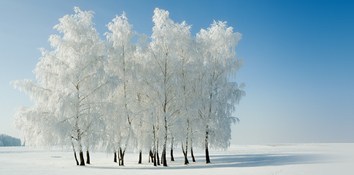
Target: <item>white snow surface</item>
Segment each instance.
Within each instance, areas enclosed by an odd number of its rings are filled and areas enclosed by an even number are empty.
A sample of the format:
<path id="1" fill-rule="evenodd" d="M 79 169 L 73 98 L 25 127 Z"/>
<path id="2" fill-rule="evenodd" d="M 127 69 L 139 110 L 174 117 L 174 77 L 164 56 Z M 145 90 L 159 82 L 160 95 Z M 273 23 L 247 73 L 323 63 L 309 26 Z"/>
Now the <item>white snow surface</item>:
<path id="1" fill-rule="evenodd" d="M 205 164 L 203 150 L 198 150 L 196 154 L 197 162 L 189 165 L 183 165 L 183 157 L 180 149 L 175 149 L 176 162 L 169 162 L 169 167 L 154 167 L 152 164 L 148 163 L 147 154 L 143 154 L 143 164 L 137 164 L 138 154 L 133 152 L 127 153 L 125 157 L 125 167 L 119 167 L 117 163 L 113 163 L 113 154 L 102 152 L 91 152 L 91 158 L 92 164 L 84 167 L 76 166 L 73 157 L 73 153 L 68 150 L 35 148 L 27 147 L 4 147 L 0 148 L 0 175 L 58 175 L 83 174 L 87 175 L 102 174 L 108 175 L 115 174 L 123 174 L 136 175 L 141 174 L 150 175 L 157 175 L 161 174 L 168 175 L 180 174 L 207 175 L 227 174 L 238 175 L 333 175 L 337 174 L 344 175 L 354 175 L 354 143 L 341 144 L 337 143 L 333 144 L 289 144 L 267 145 L 233 145 L 226 151 L 221 151 L 211 150 L 211 164 Z"/>

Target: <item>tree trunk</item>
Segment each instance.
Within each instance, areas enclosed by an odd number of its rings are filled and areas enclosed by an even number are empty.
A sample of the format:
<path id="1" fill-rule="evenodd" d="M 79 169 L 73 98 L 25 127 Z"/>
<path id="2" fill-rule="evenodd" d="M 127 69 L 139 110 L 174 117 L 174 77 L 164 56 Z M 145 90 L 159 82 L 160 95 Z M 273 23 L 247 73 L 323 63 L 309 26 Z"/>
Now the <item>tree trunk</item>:
<path id="1" fill-rule="evenodd" d="M 121 162 L 121 158 L 120 155 L 121 157 L 120 152 L 120 148 L 119 147 L 117 154 L 119 167 Z"/>
<path id="2" fill-rule="evenodd" d="M 188 135 L 189 131 L 189 126 L 190 122 L 189 124 L 189 119 L 187 119 L 187 131 L 185 145 L 185 149 L 183 145 L 184 145 L 182 141 L 182 149 L 185 161 L 184 164 L 187 165 L 189 164 L 188 157 L 187 158 L 188 154 L 188 146 L 189 142 L 188 144 L 189 138 L 189 133 Z"/>
<path id="3" fill-rule="evenodd" d="M 164 165 L 162 166 L 167 166 L 166 153 L 166 147 L 164 147 L 163 150 L 161 160 L 162 158 L 161 163 Z"/>
<path id="4" fill-rule="evenodd" d="M 156 137 L 156 129 L 154 124 L 153 127 L 153 150 L 152 154 L 153 152 L 153 156 L 152 160 L 154 164 L 154 166 L 161 165 L 159 164 L 158 149 L 158 139 Z"/>
<path id="5" fill-rule="evenodd" d="M 154 152 L 153 155 L 154 156 L 153 159 L 154 166 L 157 166 L 157 161 L 158 163 L 157 159 L 158 155 L 157 157 L 157 152 Z"/>
<path id="6" fill-rule="evenodd" d="M 164 126 L 165 131 L 164 136 L 164 140 L 162 154 L 162 162 L 163 166 L 167 167 L 166 151 L 168 135 L 168 131 L 167 114 L 168 113 L 167 110 L 168 101 L 167 84 L 167 60 L 165 57 L 164 76 L 164 99 L 163 108 Z M 168 54 L 169 53 L 166 53 L 166 58 Z"/>
<path id="7" fill-rule="evenodd" d="M 191 153 L 192 161 L 195 162 L 196 162 L 194 155 L 193 148 L 191 145 Z"/>
<path id="8" fill-rule="evenodd" d="M 154 155 L 152 151 L 151 150 L 150 148 L 149 155 L 149 163 L 152 162 L 150 163 L 154 163 L 154 159 L 153 161 L 154 158 Z M 151 161 L 150 162 L 150 160 L 151 160 Z"/>
<path id="9" fill-rule="evenodd" d="M 173 150 L 173 143 L 174 139 L 172 136 L 171 145 L 170 155 L 171 157 L 171 161 L 174 161 Z"/>
<path id="10" fill-rule="evenodd" d="M 156 154 L 155 161 L 157 164 L 158 165 L 160 166 L 161 164 L 160 165 L 160 160 L 158 150 L 157 148 Z"/>
<path id="11" fill-rule="evenodd" d="M 167 133 L 168 129 L 167 126 L 167 122 L 166 113 L 165 116 L 164 123 L 165 133 L 163 147 L 161 161 L 162 165 L 166 167 L 167 165 L 166 153 L 167 141 Z M 165 107 L 163 108 L 165 109 Z M 165 111 L 167 110 L 163 110 Z"/>
<path id="12" fill-rule="evenodd" d="M 205 151 L 206 157 L 206 161 L 207 165 L 209 163 L 212 163 L 210 162 L 209 151 L 207 147 L 206 147 Z"/>
<path id="13" fill-rule="evenodd" d="M 139 154 L 139 159 L 138 164 L 141 164 L 142 162 L 142 151 L 140 149 Z"/>
<path id="14" fill-rule="evenodd" d="M 119 166 L 124 166 L 124 161 L 125 149 L 124 152 L 122 148 L 121 147 L 119 150 Z"/>
<path id="15" fill-rule="evenodd" d="M 71 140 L 72 148 L 74 153 L 74 157 L 76 162 L 76 165 L 79 165 L 79 161 L 78 161 L 75 149 L 74 144 Z"/>
<path id="16" fill-rule="evenodd" d="M 117 153 L 118 152 L 114 151 L 114 162 L 117 163 Z"/>
<path id="17" fill-rule="evenodd" d="M 194 155 L 193 148 L 193 129 L 191 126 L 191 132 L 190 141 L 191 153 L 192 161 L 195 162 L 196 162 Z"/>
<path id="18" fill-rule="evenodd" d="M 209 134 L 208 130 L 208 126 L 207 124 L 206 129 L 205 144 L 205 150 L 206 162 L 207 164 L 210 163 L 209 151 L 208 146 L 208 136 L 209 138 L 208 134 Z"/>
<path id="19" fill-rule="evenodd" d="M 88 150 L 87 149 L 86 154 L 87 159 L 86 162 L 88 164 L 90 164 L 90 155 Z"/>
<path id="20" fill-rule="evenodd" d="M 172 147 L 170 151 L 171 161 L 175 161 L 173 153 L 173 149 Z"/>
<path id="21" fill-rule="evenodd" d="M 185 150 L 182 142 L 182 150 L 184 157 L 184 164 L 187 165 L 189 164 L 188 158 L 187 155 L 188 157 L 187 151 L 188 153 L 188 147 L 186 144 L 186 148 Z"/>
<path id="22" fill-rule="evenodd" d="M 186 165 L 190 164 L 189 163 L 187 156 L 187 153 L 184 152 L 183 154 L 184 156 L 184 164 Z"/>
<path id="23" fill-rule="evenodd" d="M 79 162 L 77 158 L 76 151 L 74 149 L 74 157 L 76 161 L 76 164 L 79 165 Z"/>
<path id="24" fill-rule="evenodd" d="M 79 154 L 80 158 L 80 166 L 85 166 L 84 155 L 82 150 L 81 149 Z"/>

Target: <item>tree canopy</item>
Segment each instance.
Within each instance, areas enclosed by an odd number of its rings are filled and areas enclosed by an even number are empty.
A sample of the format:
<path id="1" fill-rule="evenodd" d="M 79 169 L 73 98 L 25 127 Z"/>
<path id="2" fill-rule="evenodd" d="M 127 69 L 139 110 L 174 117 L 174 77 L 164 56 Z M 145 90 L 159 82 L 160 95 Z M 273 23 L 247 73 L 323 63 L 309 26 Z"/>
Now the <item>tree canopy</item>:
<path id="1" fill-rule="evenodd" d="M 63 145 L 72 146 L 75 156 L 79 151 L 80 161 L 76 164 L 85 165 L 83 152 L 95 149 L 102 149 L 118 155 L 120 165 L 124 165 L 124 154 L 127 149 L 149 152 L 155 165 L 160 163 L 158 152 L 162 149 L 161 163 L 167 167 L 166 149 L 171 148 L 171 156 L 174 147 L 181 146 L 185 157 L 185 164 L 188 164 L 187 152 L 197 146 L 206 150 L 206 163 L 210 163 L 209 154 L 209 147 L 226 148 L 230 145 L 231 135 L 231 124 L 239 120 L 235 116 L 236 106 L 245 93 L 241 86 L 233 80 L 241 64 L 236 55 L 236 47 L 242 35 L 236 32 L 223 21 L 215 21 L 206 29 L 202 29 L 195 36 L 190 33 L 191 26 L 184 21 L 180 23 L 173 21 L 169 16 L 169 12 L 158 8 L 154 9 L 152 35 L 147 37 L 134 31 L 125 14 L 115 17 L 107 26 L 108 30 L 105 34 L 105 39 L 100 38 L 93 22 L 94 12 L 84 11 L 75 6 L 74 14 L 64 15 L 53 28 L 59 32 L 49 37 L 51 49 L 41 49 L 42 55 L 34 71 L 36 80 L 20 80 L 12 82 L 14 86 L 28 94 L 34 103 L 32 106 L 20 108 L 16 114 L 16 123 L 28 145 Z"/>

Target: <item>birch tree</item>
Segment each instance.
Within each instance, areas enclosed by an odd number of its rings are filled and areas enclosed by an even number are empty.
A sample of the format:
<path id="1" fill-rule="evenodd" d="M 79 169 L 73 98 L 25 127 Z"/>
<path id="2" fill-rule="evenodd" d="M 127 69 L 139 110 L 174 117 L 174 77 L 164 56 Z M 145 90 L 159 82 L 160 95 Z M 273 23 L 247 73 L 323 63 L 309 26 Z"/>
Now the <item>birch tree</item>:
<path id="1" fill-rule="evenodd" d="M 121 117 L 119 126 L 118 123 L 113 123 L 120 127 L 125 129 L 119 131 L 118 146 L 119 150 L 114 151 L 118 151 L 119 165 L 124 165 L 124 156 L 129 143 L 134 136 L 134 133 L 132 123 L 135 117 L 135 113 L 133 107 L 138 94 L 137 93 L 137 89 L 134 84 L 135 83 L 134 60 L 133 60 L 135 49 L 134 45 L 131 42 L 134 32 L 132 31 L 132 27 L 129 23 L 127 18 L 124 12 L 122 15 L 115 18 L 107 25 L 109 32 L 105 34 L 108 42 L 108 63 L 109 73 L 115 76 L 119 79 L 121 83 L 115 90 L 114 101 L 118 110 L 116 114 L 112 117 Z"/>
<path id="2" fill-rule="evenodd" d="M 184 22 L 180 23 L 176 23 L 170 19 L 168 11 L 157 9 L 155 9 L 153 19 L 154 23 L 150 46 L 152 55 L 150 65 L 152 69 L 150 76 L 154 77 L 149 81 L 153 84 L 157 110 L 157 114 L 161 122 L 162 140 L 163 140 L 161 161 L 163 166 L 167 166 L 166 152 L 167 150 L 167 144 L 169 132 L 169 126 L 172 125 L 177 113 L 180 112 L 180 106 L 178 105 L 177 88 L 176 69 L 177 65 L 180 60 L 177 54 L 179 52 L 178 47 L 182 45 L 179 41 L 183 41 L 188 38 L 190 26 L 189 26 Z"/>
<path id="3" fill-rule="evenodd" d="M 174 49 L 176 53 L 177 61 L 176 68 L 176 77 L 177 85 L 176 90 L 178 95 L 177 97 L 177 106 L 180 108 L 177 114 L 177 118 L 174 122 L 176 126 L 172 125 L 171 136 L 171 142 L 173 143 L 174 138 L 177 133 L 181 136 L 178 137 L 181 144 L 182 150 L 185 160 L 185 164 L 189 164 L 188 157 L 187 159 L 188 150 L 191 144 L 190 141 L 191 137 L 192 125 L 194 114 L 194 103 L 196 103 L 195 98 L 193 98 L 193 89 L 192 91 L 193 82 L 195 79 L 193 70 L 194 66 L 194 62 L 193 60 L 196 55 L 195 42 L 194 42 L 190 32 L 190 26 L 184 24 L 184 23 L 175 28 L 179 31 L 173 34 L 179 38 L 179 40 L 175 42 L 176 46 Z M 173 144 L 171 144 L 171 152 L 173 148 Z M 171 153 L 171 157 L 173 156 Z"/>
<path id="4" fill-rule="evenodd" d="M 210 163 L 209 150 L 210 133 L 214 132 L 216 127 L 212 127 L 216 123 L 220 123 L 225 118 L 229 118 L 233 111 L 234 113 L 234 108 L 230 108 L 229 106 L 225 106 L 230 100 L 233 102 L 240 100 L 241 95 L 226 96 L 220 92 L 223 92 L 225 87 L 228 88 L 235 88 L 229 92 L 239 90 L 238 86 L 228 86 L 228 76 L 235 72 L 239 68 L 240 63 L 236 57 L 235 48 L 241 37 L 240 33 L 234 33 L 232 27 L 228 27 L 225 22 L 215 22 L 215 20 L 207 30 L 203 29 L 197 34 L 196 39 L 200 56 L 200 64 L 201 64 L 199 80 L 200 84 L 200 92 L 199 96 L 200 98 L 199 115 L 203 122 L 205 127 L 205 138 L 204 143 L 205 149 L 206 163 Z M 224 117 L 223 114 L 229 114 Z M 242 94 L 241 92 L 236 94 Z M 215 134 L 214 137 L 218 137 Z M 231 139 L 229 138 L 225 140 Z"/>
<path id="5" fill-rule="evenodd" d="M 88 144 L 88 136 L 93 133 L 94 125 L 99 124 L 100 119 L 99 110 L 99 102 L 94 99 L 105 93 L 104 88 L 107 84 L 103 64 L 105 56 L 104 53 L 104 46 L 97 33 L 92 22 L 93 12 L 89 11 L 83 11 L 76 7 L 74 7 L 75 14 L 65 16 L 59 19 L 59 24 L 53 27 L 60 33 L 50 36 L 49 40 L 52 47 L 51 51 L 43 50 L 41 58 L 35 69 L 36 78 L 36 82 L 23 82 L 22 84 L 16 83 L 20 88 L 24 88 L 31 96 L 36 96 L 34 109 L 36 113 L 42 113 L 41 117 L 46 117 L 55 127 L 50 132 L 54 131 L 66 141 L 70 140 L 76 158 L 76 152 L 79 152 L 80 161 L 80 165 L 85 165 L 84 156 L 84 139 Z M 38 99 L 49 99 L 49 102 L 45 103 Z M 47 93 L 39 93 L 34 89 L 38 89 Z M 45 128 L 43 123 L 39 123 L 41 128 Z M 87 150 L 90 145 L 86 145 Z M 48 111 L 42 111 L 43 108 Z M 26 114 L 28 118 L 31 115 Z M 18 115 L 20 117 L 25 115 Z M 38 133 L 40 135 L 45 133 Z"/>

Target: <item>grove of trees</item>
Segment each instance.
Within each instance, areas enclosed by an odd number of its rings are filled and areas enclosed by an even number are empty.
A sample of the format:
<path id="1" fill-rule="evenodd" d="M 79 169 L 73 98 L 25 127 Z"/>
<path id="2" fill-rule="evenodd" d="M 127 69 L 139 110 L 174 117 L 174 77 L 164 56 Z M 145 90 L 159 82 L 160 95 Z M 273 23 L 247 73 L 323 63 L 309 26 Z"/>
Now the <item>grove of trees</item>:
<path id="1" fill-rule="evenodd" d="M 169 12 L 156 8 L 152 19 L 154 24 L 151 36 L 140 34 L 134 31 L 125 14 L 116 17 L 107 25 L 108 31 L 101 37 L 95 28 L 92 11 L 83 11 L 75 7 L 74 14 L 64 15 L 53 28 L 59 32 L 49 37 L 51 49 L 41 49 L 41 56 L 34 70 L 35 80 L 20 80 L 12 82 L 15 87 L 29 95 L 34 104 L 29 107 L 22 107 L 16 114 L 16 125 L 21 130 L 27 145 L 59 145 L 72 147 L 75 160 L 78 165 L 90 164 L 90 151 L 102 149 L 113 154 L 114 161 L 123 166 L 126 149 L 139 152 L 138 163 L 142 163 L 142 153 L 148 154 L 154 166 L 161 165 L 168 166 L 167 156 L 169 151 L 171 161 L 174 161 L 173 152 L 176 147 L 182 149 L 185 164 L 189 164 L 188 151 L 195 162 L 193 148 L 205 149 L 205 162 L 210 164 L 209 147 L 226 148 L 230 145 L 231 133 L 231 125 L 239 119 L 234 117 L 235 107 L 245 93 L 240 85 L 232 81 L 241 64 L 236 56 L 235 49 L 240 39 L 241 35 L 228 26 L 226 22 L 215 21 L 206 29 L 201 29 L 195 36 L 191 34 L 191 26 L 184 22 L 178 23 L 169 18 Z"/>
<path id="2" fill-rule="evenodd" d="M 3 134 L 0 134 L 0 147 L 5 146 L 3 147 L 14 146 L 21 146 L 21 140 L 17 138 L 7 135 Z"/>

